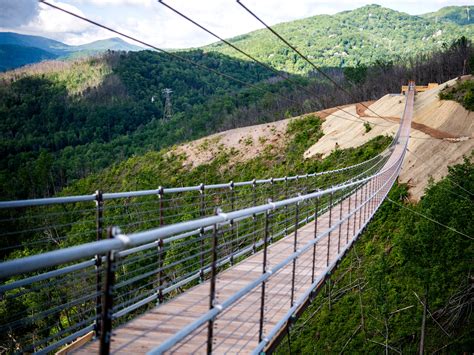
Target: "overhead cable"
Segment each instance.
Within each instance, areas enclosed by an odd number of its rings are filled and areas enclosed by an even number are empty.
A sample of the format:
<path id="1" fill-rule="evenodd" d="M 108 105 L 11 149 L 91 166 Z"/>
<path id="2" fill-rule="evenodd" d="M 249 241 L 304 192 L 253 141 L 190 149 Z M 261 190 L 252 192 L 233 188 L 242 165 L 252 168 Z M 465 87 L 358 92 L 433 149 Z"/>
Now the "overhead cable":
<path id="1" fill-rule="evenodd" d="M 452 231 L 463 236 L 468 238 L 472 240 L 474 238 L 455 229 L 433 219 L 419 212 L 409 208 L 399 203 L 394 201 L 388 197 L 387 196 L 387 200 L 394 204 L 422 217 L 432 222 Z"/>
<path id="2" fill-rule="evenodd" d="M 267 90 L 248 82 L 239 79 L 235 77 L 204 65 L 175 53 L 165 50 L 130 35 L 128 35 L 122 32 L 80 15 L 48 2 L 45 0 L 39 0 L 41 3 L 77 18 L 101 28 L 114 33 L 150 48 L 154 49 L 171 57 L 185 62 L 199 68 L 234 81 L 246 86 L 251 87 L 259 91 L 268 92 Z M 293 103 L 298 105 L 301 103 L 277 93 L 273 93 L 273 94 Z"/>
<path id="3" fill-rule="evenodd" d="M 327 74 L 319 68 L 303 54 L 299 50 L 272 28 L 268 25 L 258 16 L 253 12 L 239 0 L 236 0 L 237 3 L 262 24 L 271 32 L 282 41 L 295 52 L 315 69 L 315 70 L 332 83 L 338 88 L 350 96 L 351 96 L 354 101 L 358 101 L 354 96 L 354 95 L 341 86 L 332 78 Z M 381 116 L 363 103 L 360 104 L 382 119 L 387 120 L 387 119 Z"/>
<path id="4" fill-rule="evenodd" d="M 283 79 L 288 81 L 297 86 L 311 96 L 316 95 L 311 92 L 302 85 L 294 80 L 288 75 L 283 75 L 282 72 L 263 62 L 243 50 L 227 40 L 223 38 L 183 13 L 170 5 L 166 3 L 162 0 L 158 0 L 159 3 L 194 25 L 198 27 L 207 33 L 221 41 L 241 54 L 245 56 L 253 61 L 262 67 L 272 72 L 277 75 Z M 356 115 L 355 115 L 339 106 L 334 106 L 337 108 L 361 121 L 367 123 L 371 123 L 367 121 Z M 334 115 L 335 117 L 344 118 L 336 115 Z M 370 124 L 379 125 L 376 123 L 372 123 Z M 320 110 L 321 112 L 325 112 L 325 110 Z"/>

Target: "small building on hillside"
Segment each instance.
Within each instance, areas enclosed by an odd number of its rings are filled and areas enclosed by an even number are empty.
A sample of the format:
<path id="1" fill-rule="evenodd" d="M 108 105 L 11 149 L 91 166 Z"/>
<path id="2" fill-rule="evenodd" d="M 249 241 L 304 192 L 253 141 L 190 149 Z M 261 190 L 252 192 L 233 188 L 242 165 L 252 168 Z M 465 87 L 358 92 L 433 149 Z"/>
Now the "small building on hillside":
<path id="1" fill-rule="evenodd" d="M 438 87 L 439 84 L 437 83 L 430 83 L 427 85 L 416 85 L 415 88 L 415 92 L 422 92 Z M 409 86 L 407 85 L 403 85 L 401 89 L 401 94 L 405 94 L 408 89 Z"/>

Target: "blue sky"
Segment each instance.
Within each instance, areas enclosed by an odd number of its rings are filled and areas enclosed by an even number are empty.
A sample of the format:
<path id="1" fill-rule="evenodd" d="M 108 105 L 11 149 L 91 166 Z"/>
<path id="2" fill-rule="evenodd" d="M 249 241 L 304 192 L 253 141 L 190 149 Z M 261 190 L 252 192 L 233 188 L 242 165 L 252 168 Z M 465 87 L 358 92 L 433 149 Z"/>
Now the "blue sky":
<path id="1" fill-rule="evenodd" d="M 163 48 L 184 48 L 203 45 L 216 41 L 212 37 L 182 19 L 154 0 L 49 0 L 54 4 L 103 23 Z M 39 35 L 59 40 L 69 44 L 77 45 L 115 36 L 106 31 L 72 18 L 42 4 L 38 5 L 37 0 L 0 0 L 0 31 L 13 31 L 28 34 Z M 414 15 L 434 11 L 444 6 L 473 4 L 469 1 L 443 0 L 394 0 L 374 1 L 348 0 L 322 0 L 318 1 L 302 0 L 242 0 L 242 2 L 263 18 L 267 23 L 272 24 L 322 14 L 332 14 L 374 3 Z M 260 28 L 260 24 L 250 16 L 233 0 L 166 0 L 170 4 L 223 37 L 230 37 Z"/>

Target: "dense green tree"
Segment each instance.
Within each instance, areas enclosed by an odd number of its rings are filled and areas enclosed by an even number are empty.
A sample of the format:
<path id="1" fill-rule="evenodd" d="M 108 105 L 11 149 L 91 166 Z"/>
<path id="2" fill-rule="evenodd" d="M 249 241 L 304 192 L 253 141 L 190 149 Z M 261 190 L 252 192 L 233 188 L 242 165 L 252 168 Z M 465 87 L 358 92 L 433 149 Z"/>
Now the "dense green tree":
<path id="1" fill-rule="evenodd" d="M 385 201 L 356 245 L 332 277 L 335 282 L 330 293 L 323 290 L 297 323 L 290 330 L 292 353 L 336 352 L 359 353 L 401 352 L 413 353 L 419 351 L 424 318 L 424 352 L 444 351 L 451 354 L 470 351 L 474 343 L 474 336 L 472 332 L 472 261 L 474 257 L 472 238 L 474 234 L 474 216 L 472 192 L 474 188 L 474 165 L 471 157 L 462 164 L 450 167 L 448 176 L 437 183 L 432 183 L 419 203 L 407 203 L 407 187 L 396 184 L 388 196 L 395 202 Z M 287 353 L 287 344 L 283 339 L 280 352 Z M 330 310 L 328 306 L 329 297 L 332 297 Z"/>

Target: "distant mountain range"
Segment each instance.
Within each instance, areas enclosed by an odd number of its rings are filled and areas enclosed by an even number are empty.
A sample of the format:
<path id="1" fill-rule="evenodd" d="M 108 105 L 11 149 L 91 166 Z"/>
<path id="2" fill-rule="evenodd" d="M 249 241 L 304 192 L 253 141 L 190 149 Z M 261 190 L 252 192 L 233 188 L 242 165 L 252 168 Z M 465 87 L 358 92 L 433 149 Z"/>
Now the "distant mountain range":
<path id="1" fill-rule="evenodd" d="M 134 51 L 143 50 L 143 48 L 138 46 L 132 45 L 119 38 L 111 38 L 92 42 L 87 44 L 76 46 L 71 46 L 55 40 L 39 36 L 26 35 L 10 32 L 0 32 L 0 71 L 4 71 L 44 60 L 56 59 L 75 58 L 97 54 L 107 50 Z"/>
<path id="2" fill-rule="evenodd" d="M 318 65 L 336 67 L 365 64 L 411 56 L 432 51 L 452 42 L 462 36 L 474 41 L 474 6 L 453 6 L 445 7 L 435 12 L 414 16 L 376 5 L 368 5 L 354 10 L 341 12 L 334 15 L 319 15 L 272 26 Z M 74 58 L 96 54 L 109 50 L 137 51 L 145 48 L 129 44 L 119 38 L 112 38 L 78 46 L 71 46 L 51 39 L 8 32 L 0 32 L 0 72 L 28 64 L 50 59 Z M 306 73 L 312 68 L 288 48 L 267 30 L 258 30 L 229 39 L 238 47 L 278 69 L 296 73 Z M 214 51 L 241 59 L 248 59 L 222 42 L 218 42 L 202 48 L 206 51 Z"/>
<path id="3" fill-rule="evenodd" d="M 354 66 L 358 64 L 371 64 L 378 61 L 385 62 L 412 57 L 441 48 L 445 44 L 449 45 L 462 36 L 474 41 L 474 26 L 472 16 L 474 16 L 474 6 L 445 7 L 434 13 L 416 16 L 375 5 L 368 5 L 354 10 L 341 12 L 334 15 L 319 15 L 272 26 L 278 32 L 304 53 L 318 66 L 335 67 Z M 312 69 L 306 62 L 266 29 L 262 29 L 232 38 L 229 41 L 248 53 L 280 70 L 296 73 L 306 73 Z M 203 48 L 207 51 L 215 51 L 245 60 L 245 57 L 222 42 L 217 42 Z"/>

